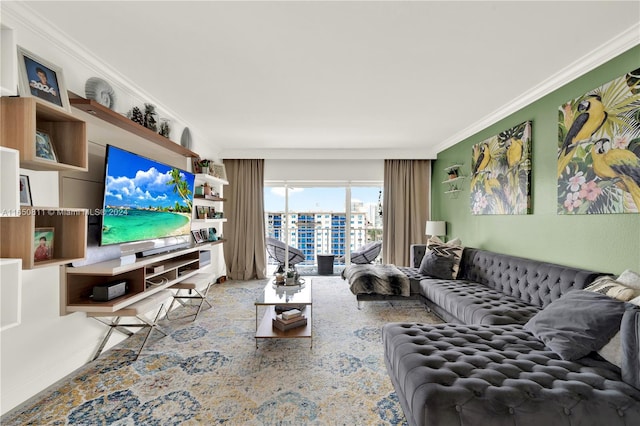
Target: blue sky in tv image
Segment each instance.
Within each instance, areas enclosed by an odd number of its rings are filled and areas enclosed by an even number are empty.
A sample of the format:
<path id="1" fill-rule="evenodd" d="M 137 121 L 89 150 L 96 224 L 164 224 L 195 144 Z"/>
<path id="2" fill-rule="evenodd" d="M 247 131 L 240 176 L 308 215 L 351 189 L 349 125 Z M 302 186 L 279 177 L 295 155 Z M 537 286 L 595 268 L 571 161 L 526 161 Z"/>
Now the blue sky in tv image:
<path id="1" fill-rule="evenodd" d="M 106 165 L 105 190 L 105 207 L 118 207 L 153 210 L 175 210 L 177 205 L 182 211 L 189 211 L 192 204 L 194 185 L 194 175 L 183 170 L 179 171 L 179 179 L 186 183 L 179 189 L 180 183 L 176 182 L 172 173 L 173 167 L 138 155 L 112 146 L 108 146 Z"/>

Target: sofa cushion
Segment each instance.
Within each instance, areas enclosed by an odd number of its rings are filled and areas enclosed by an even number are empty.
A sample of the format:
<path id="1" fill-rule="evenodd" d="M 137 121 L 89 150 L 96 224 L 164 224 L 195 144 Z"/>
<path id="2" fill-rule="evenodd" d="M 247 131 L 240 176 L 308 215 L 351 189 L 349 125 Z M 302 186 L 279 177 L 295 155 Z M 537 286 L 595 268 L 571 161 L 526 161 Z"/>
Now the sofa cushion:
<path id="1" fill-rule="evenodd" d="M 628 269 L 621 273 L 616 280 L 621 283 L 638 291 L 637 296 L 640 296 L 640 275 L 633 271 Z"/>
<path id="2" fill-rule="evenodd" d="M 625 285 L 617 281 L 611 276 L 603 276 L 595 279 L 590 285 L 585 288 L 584 290 L 596 292 L 603 294 L 621 301 L 628 301 L 636 296 L 636 291 L 632 288 Z"/>
<path id="3" fill-rule="evenodd" d="M 581 358 L 603 347 L 618 331 L 625 308 L 624 303 L 602 294 L 584 290 L 576 290 L 568 293 L 548 306 L 537 314 L 526 323 L 524 328 L 532 333 L 563 359 L 568 360 L 573 360 Z"/>
<path id="4" fill-rule="evenodd" d="M 386 366 L 403 408 L 409 425 L 578 425 L 632 425 L 640 416 L 640 391 L 622 381 L 619 370 L 609 363 L 588 357 L 575 361 L 564 361 L 520 325 L 493 326 L 487 325 L 462 325 L 448 324 L 428 325 L 412 323 L 391 323 L 384 326 L 382 332 Z"/>
<path id="5" fill-rule="evenodd" d="M 419 270 L 422 274 L 433 277 L 443 279 L 453 279 L 453 272 L 454 258 L 449 256 L 443 256 L 432 250 L 426 253 L 422 260 Z"/>
<path id="6" fill-rule="evenodd" d="M 627 309 L 623 316 L 620 331 L 622 352 L 621 371 L 623 380 L 640 390 L 640 309 L 632 305 L 627 305 Z"/>
<path id="7" fill-rule="evenodd" d="M 465 247 L 462 258 L 458 278 L 482 284 L 535 306 L 543 308 L 569 291 L 576 289 L 582 289 L 591 283 L 594 279 L 603 274 L 585 270 L 507 255 L 473 248 Z"/>
<path id="8" fill-rule="evenodd" d="M 528 304 L 517 298 L 505 295 L 498 291 L 483 285 L 468 281 L 456 280 L 445 280 L 430 278 L 420 281 L 421 291 L 425 297 L 448 312 L 460 322 L 468 324 L 502 324 L 525 323 L 541 309 Z"/>
<path id="9" fill-rule="evenodd" d="M 459 271 L 459 266 L 464 248 L 458 245 L 454 245 L 450 243 L 443 243 L 439 238 L 435 237 L 431 237 L 427 243 L 427 249 L 433 251 L 437 255 L 442 257 L 449 258 L 453 260 L 452 269 L 452 278 L 457 278 Z M 429 254 L 428 250 L 426 254 Z"/>

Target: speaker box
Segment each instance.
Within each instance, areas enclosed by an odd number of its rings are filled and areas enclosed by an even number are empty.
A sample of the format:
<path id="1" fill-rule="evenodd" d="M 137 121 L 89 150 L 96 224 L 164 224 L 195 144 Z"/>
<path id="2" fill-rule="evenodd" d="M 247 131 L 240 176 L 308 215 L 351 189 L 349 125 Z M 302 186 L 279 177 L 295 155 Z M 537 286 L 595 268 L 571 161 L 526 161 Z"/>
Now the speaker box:
<path id="1" fill-rule="evenodd" d="M 115 281 L 97 285 L 93 287 L 93 301 L 108 301 L 126 294 L 127 288 L 127 281 Z"/>

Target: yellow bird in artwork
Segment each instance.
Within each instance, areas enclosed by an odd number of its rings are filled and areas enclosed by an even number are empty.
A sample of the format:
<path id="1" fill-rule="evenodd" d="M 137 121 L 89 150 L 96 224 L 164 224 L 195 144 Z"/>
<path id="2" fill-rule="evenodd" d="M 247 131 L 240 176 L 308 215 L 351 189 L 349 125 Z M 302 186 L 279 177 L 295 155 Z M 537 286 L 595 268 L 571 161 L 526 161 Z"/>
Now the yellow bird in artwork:
<path id="1" fill-rule="evenodd" d="M 481 171 L 485 169 L 491 160 L 491 156 L 488 144 L 487 143 L 483 143 L 480 148 L 480 152 L 475 164 L 475 167 L 473 173 L 476 174 Z"/>
<path id="2" fill-rule="evenodd" d="M 557 176 L 560 176 L 573 157 L 577 148 L 579 142 L 588 139 L 598 131 L 607 120 L 608 115 L 602 102 L 602 98 L 598 95 L 591 95 L 580 103 L 578 107 L 579 114 L 573 122 L 566 136 L 562 146 L 558 154 L 558 159 Z"/>
<path id="3" fill-rule="evenodd" d="M 471 188 L 474 188 L 476 182 L 481 172 L 486 169 L 491 159 L 490 149 L 488 143 L 485 142 L 480 146 L 477 158 L 475 162 L 471 184 Z"/>
<path id="4" fill-rule="evenodd" d="M 520 139 L 510 138 L 506 143 L 506 156 L 508 165 L 510 169 L 514 168 L 522 160 L 523 148 L 523 141 Z"/>
<path id="5" fill-rule="evenodd" d="M 611 149 L 611 141 L 607 138 L 603 138 L 596 141 L 591 148 L 592 164 L 594 173 L 602 179 L 610 179 L 616 181 L 617 186 L 625 191 L 629 192 L 636 206 L 640 210 L 640 158 L 631 151 L 624 149 Z"/>

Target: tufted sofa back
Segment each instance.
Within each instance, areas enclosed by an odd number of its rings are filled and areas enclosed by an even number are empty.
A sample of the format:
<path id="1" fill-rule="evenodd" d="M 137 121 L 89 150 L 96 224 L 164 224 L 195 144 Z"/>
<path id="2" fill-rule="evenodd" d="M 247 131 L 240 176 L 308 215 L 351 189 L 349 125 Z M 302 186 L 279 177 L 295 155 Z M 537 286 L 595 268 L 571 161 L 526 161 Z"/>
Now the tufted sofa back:
<path id="1" fill-rule="evenodd" d="M 603 274 L 595 272 L 528 259 L 468 247 L 464 247 L 458 279 L 470 280 L 487 286 L 506 294 L 520 299 L 529 304 L 543 308 L 569 291 L 575 289 L 582 289 L 591 283 L 594 279 Z"/>

